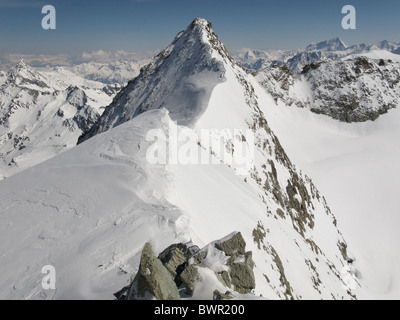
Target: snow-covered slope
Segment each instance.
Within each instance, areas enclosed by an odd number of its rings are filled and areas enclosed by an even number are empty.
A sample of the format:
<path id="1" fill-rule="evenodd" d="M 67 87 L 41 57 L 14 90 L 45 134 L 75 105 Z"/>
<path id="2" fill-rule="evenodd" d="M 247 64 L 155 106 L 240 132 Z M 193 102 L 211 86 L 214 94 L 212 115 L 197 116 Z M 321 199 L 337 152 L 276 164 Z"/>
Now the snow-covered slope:
<path id="1" fill-rule="evenodd" d="M 55 68 L 50 71 L 39 71 L 26 65 L 23 60 L 7 72 L 0 79 L 0 178 L 6 177 L 25 168 L 32 166 L 74 146 L 78 137 L 82 132 L 87 130 L 95 123 L 105 107 L 109 104 L 119 87 L 86 80 L 62 68 Z"/>
<path id="2" fill-rule="evenodd" d="M 0 182 L 1 201 L 0 208 L 2 222 L 0 247 L 2 267 L 0 278 L 2 298 L 23 299 L 79 299 L 96 298 L 111 299 L 113 293 L 125 285 L 138 266 L 140 253 L 146 241 L 151 241 L 158 252 L 172 243 L 191 241 L 203 246 L 212 239 L 221 238 L 234 230 L 242 231 L 255 262 L 256 293 L 269 298 L 333 298 L 349 297 L 339 278 L 342 259 L 336 241 L 341 238 L 333 224 L 333 218 L 316 197 L 321 195 L 309 184 L 305 190 L 315 208 L 307 207 L 313 213 L 314 231 L 307 225 L 312 221 L 293 220 L 290 216 L 280 217 L 275 210 L 278 206 L 273 199 L 260 197 L 260 191 L 254 183 L 248 183 L 225 164 L 203 166 L 150 165 L 146 159 L 146 153 L 152 142 L 145 142 L 148 131 L 156 127 L 167 131 L 171 121 L 166 110 L 155 110 L 147 112 L 48 161 Z M 41 289 L 41 267 L 52 264 L 57 270 L 57 291 Z M 294 219 L 297 212 L 291 211 Z"/>
<path id="3" fill-rule="evenodd" d="M 328 115 L 335 119 L 345 122 L 362 122 L 376 119 L 381 115 L 400 104 L 400 56 L 382 50 L 378 50 L 363 54 L 350 55 L 339 59 L 329 59 L 323 62 L 306 66 L 302 75 L 292 75 L 287 66 L 268 68 L 258 74 L 257 79 L 269 93 L 273 95 L 276 101 L 281 100 L 287 105 L 307 108 L 316 113 Z"/>
<path id="4" fill-rule="evenodd" d="M 346 236 L 349 247 L 349 256 L 354 259 L 354 267 L 358 269 L 362 286 L 355 291 L 359 299 L 400 299 L 400 257 L 398 247 L 400 241 L 398 229 L 400 221 L 397 194 L 400 189 L 400 172 L 398 168 L 400 157 L 399 141 L 400 137 L 400 106 L 379 117 L 377 120 L 360 123 L 343 123 L 324 115 L 319 115 L 300 108 L 289 107 L 279 101 L 277 107 L 268 109 L 267 116 L 270 121 L 271 127 L 278 136 L 289 157 L 310 176 L 326 198 L 337 218 L 339 227 Z"/>
<path id="5" fill-rule="evenodd" d="M 0 276 L 1 298 L 61 299 L 66 298 L 108 298 L 127 283 L 138 266 L 140 252 L 147 241 L 151 241 L 156 251 L 175 243 L 192 241 L 197 244 L 204 245 L 239 230 L 253 255 L 256 286 L 254 294 L 274 299 L 350 299 L 355 296 L 345 284 L 341 270 L 347 266 L 347 247 L 325 200 L 308 177 L 304 176 L 291 162 L 268 124 L 266 113 L 275 106 L 272 98 L 266 95 L 255 79 L 248 75 L 228 55 L 207 21 L 198 18 L 132 82 L 115 98 L 84 143 L 48 161 L 0 182 L 1 212 L 0 249 L 2 272 Z M 196 136 L 189 149 L 191 153 L 204 155 L 212 164 L 184 164 L 186 152 L 182 153 L 177 163 L 151 164 L 148 153 L 157 148 L 159 156 L 168 155 L 165 145 L 171 146 L 174 135 L 172 128 L 176 128 L 178 136 Z M 57 291 L 46 291 L 41 288 L 41 268 L 49 263 L 57 269 Z M 246 165 L 233 160 L 244 145 Z M 148 135 L 155 130 L 159 134 L 158 145 Z M 220 138 L 219 144 L 209 142 Z M 201 135 L 207 128 L 209 135 Z"/>
<path id="6" fill-rule="evenodd" d="M 274 106 L 273 98 L 258 99 L 265 92 L 253 77 L 248 75 L 229 55 L 212 30 L 210 23 L 198 18 L 184 31 L 180 33 L 171 45 L 157 57 L 153 63 L 144 68 L 141 74 L 119 93 L 94 127 L 79 140 L 89 145 L 93 136 L 97 139 L 128 123 L 134 123 L 138 117 L 161 108 L 168 109 L 168 117 L 199 138 L 195 142 L 192 151 L 199 147 L 212 155 L 230 175 L 245 174 L 246 178 L 227 178 L 224 173 L 217 172 L 215 166 L 199 165 L 175 165 L 169 167 L 173 183 L 167 200 L 183 211 L 187 230 L 195 229 L 189 237 L 198 239 L 194 243 L 208 243 L 229 233 L 228 229 L 233 227 L 240 230 L 248 243 L 253 243 L 253 256 L 256 263 L 257 292 L 272 298 L 352 298 L 352 293 L 342 286 L 340 270 L 346 266 L 346 243 L 336 227 L 336 221 L 327 204 L 310 179 L 297 170 L 289 159 L 269 126 L 265 115 L 266 109 Z M 251 148 L 255 142 L 254 154 L 245 165 L 233 161 L 235 150 L 231 145 L 245 144 L 247 152 Z M 250 202 L 233 200 L 241 196 L 230 190 L 229 185 L 240 185 L 244 193 L 250 192 L 255 198 Z M 210 140 L 215 140 L 222 129 L 225 135 L 221 146 L 210 146 Z M 206 129 L 212 132 L 211 137 L 205 138 L 200 134 Z M 253 140 L 243 135 L 247 129 L 252 133 Z M 235 130 L 240 130 L 241 134 L 229 134 Z"/>

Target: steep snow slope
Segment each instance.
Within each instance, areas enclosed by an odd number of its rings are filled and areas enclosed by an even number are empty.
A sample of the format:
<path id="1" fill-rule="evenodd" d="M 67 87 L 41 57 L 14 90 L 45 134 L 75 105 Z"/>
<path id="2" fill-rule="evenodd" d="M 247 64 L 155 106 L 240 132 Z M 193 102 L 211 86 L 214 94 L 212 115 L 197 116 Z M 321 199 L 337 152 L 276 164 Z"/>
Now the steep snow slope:
<path id="1" fill-rule="evenodd" d="M 311 257 L 309 244 L 294 230 L 292 224 L 280 219 L 271 212 L 268 217 L 265 205 L 254 186 L 247 183 L 226 165 L 194 166 L 170 165 L 151 166 L 146 159 L 147 149 L 153 143 L 144 141 L 149 130 L 156 127 L 167 131 L 171 121 L 166 110 L 155 110 L 144 114 L 46 162 L 0 182 L 2 200 L 0 205 L 1 219 L 0 245 L 2 272 L 0 276 L 1 298 L 22 299 L 81 299 L 94 298 L 111 299 L 113 293 L 125 285 L 137 267 L 140 251 L 146 241 L 151 241 L 158 251 L 172 243 L 192 241 L 203 245 L 212 239 L 220 238 L 235 230 L 241 230 L 257 265 L 255 272 L 257 282 L 256 293 L 269 298 L 319 298 L 318 284 L 324 298 L 348 296 L 336 274 L 335 267 L 317 247 Z M 330 225 L 332 218 L 324 213 L 314 218 L 320 234 L 306 233 L 324 249 L 338 234 Z M 51 264 L 57 271 L 57 290 L 42 290 L 41 285 L 41 267 Z M 282 276 L 291 286 L 281 284 Z M 271 252 L 270 256 L 264 250 Z"/>
<path id="2" fill-rule="evenodd" d="M 26 65 L 22 60 L 17 66 L 9 70 L 0 84 L 0 179 L 41 162 L 75 145 L 76 140 L 82 132 L 87 130 L 95 123 L 102 112 L 104 107 L 110 103 L 118 88 L 97 82 L 86 80 L 62 68 L 55 68 L 48 72 L 39 71 Z"/>
<path id="3" fill-rule="evenodd" d="M 353 124 L 341 123 L 326 116 L 314 114 L 305 109 L 288 107 L 279 101 L 278 106 L 272 107 L 266 111 L 271 127 L 279 137 L 282 144 L 291 159 L 309 175 L 326 198 L 337 218 L 339 228 L 345 233 L 350 249 L 349 255 L 354 259 L 354 267 L 359 270 L 361 287 L 354 291 L 360 299 L 400 299 L 400 259 L 398 248 L 399 239 L 398 227 L 400 220 L 397 199 L 397 193 L 400 188 L 400 175 L 397 169 L 400 159 L 400 150 L 399 146 L 400 132 L 399 128 L 400 112 L 398 108 L 390 110 L 375 121 Z M 378 55 L 384 59 L 385 55 Z"/>
<path id="4" fill-rule="evenodd" d="M 161 124 L 162 116 L 147 114 L 133 123 L 93 140 L 91 144 L 82 145 L 53 159 L 0 182 L 2 200 L 0 205 L 1 219 L 1 257 L 2 273 L 0 277 L 1 298 L 24 299 L 65 299 L 112 298 L 112 293 L 126 281 L 125 271 L 131 273 L 136 265 L 135 255 L 147 240 L 165 242 L 173 241 L 178 235 L 180 229 L 174 225 L 182 214 L 156 194 L 163 194 L 167 185 L 163 186 L 168 180 L 168 172 L 162 168 L 147 165 L 145 157 L 145 134 L 153 120 Z M 41 286 L 41 268 L 49 263 L 57 269 L 57 291 L 44 291 Z"/>

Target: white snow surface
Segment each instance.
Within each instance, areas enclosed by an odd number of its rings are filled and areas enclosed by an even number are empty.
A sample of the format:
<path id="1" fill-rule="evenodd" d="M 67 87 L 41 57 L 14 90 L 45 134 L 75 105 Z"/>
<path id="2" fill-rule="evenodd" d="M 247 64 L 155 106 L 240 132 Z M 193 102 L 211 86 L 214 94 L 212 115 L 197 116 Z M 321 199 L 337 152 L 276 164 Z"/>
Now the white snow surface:
<path id="1" fill-rule="evenodd" d="M 0 182 L 1 204 L 0 248 L 2 271 L 0 275 L 1 299 L 112 299 L 112 294 L 127 284 L 131 275 L 137 270 L 141 251 L 146 241 L 151 241 L 155 251 L 159 252 L 172 243 L 192 241 L 202 246 L 215 239 L 221 238 L 235 230 L 241 231 L 247 243 L 247 250 L 252 251 L 256 266 L 255 273 L 257 281 L 256 293 L 271 298 L 281 297 L 265 282 L 264 273 L 279 287 L 279 271 L 272 269 L 264 250 L 258 250 L 252 238 L 252 232 L 259 220 L 266 218 L 265 207 L 253 186 L 247 183 L 226 165 L 190 166 L 175 165 L 166 167 L 149 165 L 144 156 L 149 143 L 144 142 L 147 131 L 155 126 L 166 127 L 170 121 L 167 111 L 163 109 L 147 112 L 50 160 Z M 283 223 L 273 218 L 268 219 L 270 231 L 268 242 L 273 244 L 285 265 L 286 273 L 297 293 L 303 297 L 318 298 L 319 294 L 313 289 L 304 260 L 309 254 L 307 246 L 299 235 L 294 234 L 291 224 Z M 326 299 L 333 292 L 345 294 L 340 282 L 334 275 L 329 276 L 329 269 L 324 256 L 318 256 L 321 263 L 314 261 L 327 288 Z M 41 268 L 46 265 L 53 265 L 57 271 L 57 290 L 43 290 L 41 286 Z M 331 232 L 328 222 L 326 231 Z"/>
<path id="2" fill-rule="evenodd" d="M 349 255 L 355 260 L 354 265 L 361 274 L 359 281 L 363 286 L 354 291 L 359 299 L 400 299 L 400 257 L 398 246 L 400 239 L 398 228 L 400 221 L 397 193 L 400 188 L 400 172 L 397 168 L 400 160 L 400 147 L 398 142 L 400 138 L 400 108 L 393 109 L 373 122 L 347 124 L 334 120 L 329 117 L 312 113 L 305 109 L 285 106 L 281 103 L 268 109 L 267 116 L 271 126 L 278 136 L 289 157 L 308 175 L 312 178 L 317 187 L 325 196 L 338 221 L 338 227 L 344 234 L 350 248 Z M 391 58 L 396 55 L 385 52 L 375 52 L 368 55 L 372 58 Z"/>

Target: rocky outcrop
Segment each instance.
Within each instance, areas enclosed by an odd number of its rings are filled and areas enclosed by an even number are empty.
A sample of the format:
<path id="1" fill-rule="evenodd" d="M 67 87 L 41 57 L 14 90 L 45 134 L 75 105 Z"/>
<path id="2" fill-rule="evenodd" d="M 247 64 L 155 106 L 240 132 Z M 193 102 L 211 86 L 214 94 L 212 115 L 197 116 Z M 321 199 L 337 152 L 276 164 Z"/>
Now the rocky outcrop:
<path id="1" fill-rule="evenodd" d="M 234 293 L 249 294 L 255 288 L 254 265 L 252 258 L 252 252 L 245 252 L 246 244 L 240 232 L 235 232 L 223 239 L 212 243 L 201 250 L 196 246 L 191 246 L 181 243 L 172 245 L 165 249 L 158 257 L 154 254 L 151 244 L 147 242 L 142 252 L 139 269 L 131 284 L 114 294 L 118 300 L 138 300 L 147 299 L 168 300 L 178 300 L 181 295 L 192 296 L 199 283 L 203 281 L 204 270 L 211 269 L 214 273 L 217 280 L 216 287 L 226 287 L 226 292 L 222 293 L 215 289 L 212 298 L 218 300 L 234 298 Z M 221 270 L 215 270 L 215 256 L 220 258 L 218 265 Z M 209 260 L 212 259 L 212 267 Z"/>
<path id="2" fill-rule="evenodd" d="M 389 59 L 377 59 L 372 56 L 357 56 L 344 59 L 332 59 L 317 63 L 311 63 L 305 66 L 301 75 L 293 75 L 286 66 L 282 67 L 275 66 L 264 70 L 255 76 L 262 85 L 274 98 L 276 102 L 280 101 L 287 105 L 308 108 L 314 113 L 327 115 L 337 120 L 350 123 L 355 122 L 365 122 L 369 120 L 374 121 L 381 115 L 396 107 L 400 102 L 399 86 L 400 80 L 400 63 Z"/>
<path id="3" fill-rule="evenodd" d="M 223 251 L 229 258 L 227 264 L 229 268 L 229 272 L 222 272 L 221 276 L 228 287 L 232 284 L 234 288 L 234 290 L 240 293 L 250 293 L 255 287 L 255 280 L 253 270 L 254 264 L 252 257 L 252 252 L 246 252 L 245 250 L 246 244 L 240 232 L 234 234 L 228 239 L 220 243 L 216 243 L 215 247 L 219 250 Z"/>
<path id="4" fill-rule="evenodd" d="M 153 297 L 158 300 L 178 300 L 180 296 L 177 288 L 170 273 L 169 272 L 158 258 L 154 254 L 150 243 L 147 242 L 142 252 L 139 271 L 134 279 L 130 289 L 128 299 L 132 300 L 147 299 Z"/>

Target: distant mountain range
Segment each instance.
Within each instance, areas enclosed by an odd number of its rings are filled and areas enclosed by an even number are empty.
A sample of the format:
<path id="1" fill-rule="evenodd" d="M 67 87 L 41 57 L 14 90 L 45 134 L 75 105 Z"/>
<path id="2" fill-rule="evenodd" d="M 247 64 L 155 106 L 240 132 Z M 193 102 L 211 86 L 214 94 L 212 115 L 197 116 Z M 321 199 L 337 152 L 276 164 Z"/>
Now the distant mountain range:
<path id="1" fill-rule="evenodd" d="M 17 65 L 6 72 L 0 73 L 0 178 L 30 167 L 74 146 L 79 135 L 90 128 L 97 120 L 107 105 L 111 102 L 113 97 L 120 89 L 119 84 L 109 85 L 95 81 L 85 79 L 63 68 L 57 67 L 47 71 L 40 71 L 36 68 L 29 67 L 22 59 Z"/>
<path id="2" fill-rule="evenodd" d="M 347 56 L 353 54 L 367 53 L 374 50 L 385 50 L 392 53 L 400 54 L 400 43 L 392 42 L 385 40 L 371 45 L 365 44 L 359 44 L 348 46 L 339 38 L 334 39 L 310 44 L 303 49 L 297 50 L 260 50 L 244 49 L 234 52 L 233 56 L 240 64 L 251 72 L 263 70 L 265 68 L 277 65 L 280 66 L 286 65 L 292 74 L 297 74 L 303 71 L 304 66 L 314 63 L 318 63 L 327 59 L 335 59 Z"/>
<path id="3" fill-rule="evenodd" d="M 79 55 L 66 54 L 50 55 L 7 54 L 0 57 L 0 70 L 5 71 L 15 66 L 22 58 L 27 65 L 42 71 L 48 71 L 55 67 L 61 67 L 89 80 L 99 81 L 108 84 L 116 83 L 125 84 L 139 74 L 140 68 L 149 63 L 153 57 L 158 52 L 134 53 L 122 51 L 111 52 L 100 50 L 91 52 L 85 52 Z"/>

